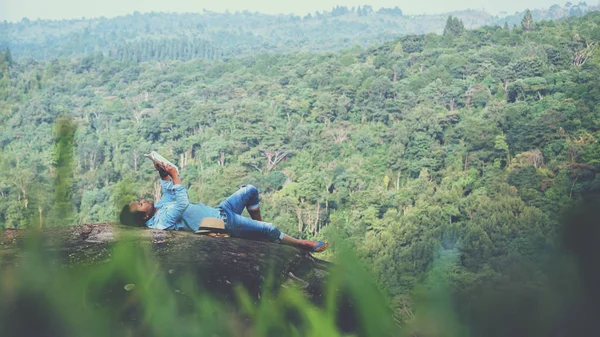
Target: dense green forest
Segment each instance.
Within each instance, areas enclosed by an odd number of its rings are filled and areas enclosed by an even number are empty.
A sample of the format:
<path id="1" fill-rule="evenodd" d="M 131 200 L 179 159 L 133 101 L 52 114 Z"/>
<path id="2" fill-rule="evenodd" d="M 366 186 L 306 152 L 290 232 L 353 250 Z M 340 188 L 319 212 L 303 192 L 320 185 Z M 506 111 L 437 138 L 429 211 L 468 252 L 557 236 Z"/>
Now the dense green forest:
<path id="1" fill-rule="evenodd" d="M 194 58 L 219 59 L 242 55 L 251 55 L 261 52 L 337 51 L 359 45 L 365 48 L 388 41 L 392 41 L 402 35 L 435 33 L 442 34 L 447 16 L 458 17 L 467 29 L 478 28 L 485 25 L 519 25 L 524 12 L 505 17 L 493 16 L 480 10 L 468 10 L 436 15 L 405 15 L 399 7 L 374 9 L 370 5 L 354 7 L 337 6 L 330 11 L 317 12 L 303 16 L 291 15 L 268 15 L 246 11 L 219 13 L 213 12 L 176 14 L 160 13 L 136 13 L 121 17 L 50 21 L 23 18 L 19 23 L 0 23 L 0 49 L 10 48 L 15 58 L 28 57 L 47 60 L 58 57 L 85 56 L 96 51 L 118 61 L 179 60 L 186 61 Z M 532 10 L 533 20 L 555 20 L 571 16 L 579 16 L 598 8 L 582 2 L 576 5 L 568 3 L 563 6 L 555 5 L 545 10 Z"/>
<path id="2" fill-rule="evenodd" d="M 13 58 L 7 49 L 0 59 L 0 228 L 52 227 L 57 213 L 75 223 L 115 221 L 117 210 L 126 199 L 158 197 L 159 185 L 153 167 L 142 155 L 154 148 L 180 166 L 191 200 L 215 205 L 243 183 L 254 183 L 262 192 L 264 217 L 289 234 L 307 238 L 339 238 L 350 244 L 398 309 L 400 320 L 410 319 L 409 293 L 425 278 L 434 261 L 442 257 L 455 261 L 447 272 L 452 293 L 464 297 L 458 312 L 483 325 L 472 333 L 485 336 L 488 321 L 478 320 L 487 313 L 476 309 L 482 284 L 518 284 L 522 292 L 501 292 L 501 298 L 514 304 L 553 290 L 545 287 L 548 277 L 540 268 L 553 251 L 561 214 L 586 193 L 600 188 L 600 81 L 600 12 L 558 21 L 533 21 L 528 11 L 517 27 L 488 26 L 468 31 L 460 19 L 448 17 L 442 34 L 407 35 L 366 50 L 358 46 L 337 52 L 264 53 L 225 60 L 155 61 L 148 62 L 118 61 L 97 51 L 81 58 L 59 58 L 46 61 Z M 56 184 L 56 161 L 53 130 L 56 120 L 68 115 L 76 125 L 73 176 Z M 520 315 L 534 323 L 555 307 L 539 305 Z M 66 193 L 74 200 L 71 205 L 52 205 L 52 196 Z M 335 244 L 328 253 L 335 256 Z"/>

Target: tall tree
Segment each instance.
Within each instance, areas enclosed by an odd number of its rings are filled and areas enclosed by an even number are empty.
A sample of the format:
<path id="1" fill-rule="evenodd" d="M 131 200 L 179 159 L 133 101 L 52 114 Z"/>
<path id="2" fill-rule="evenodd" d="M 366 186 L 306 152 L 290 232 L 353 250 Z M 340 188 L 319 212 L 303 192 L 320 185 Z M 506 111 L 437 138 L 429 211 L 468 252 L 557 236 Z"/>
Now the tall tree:
<path id="1" fill-rule="evenodd" d="M 9 48 L 7 47 L 6 47 L 4 55 L 4 60 L 10 65 L 8 66 L 12 66 L 13 62 L 12 54 L 11 53 Z"/>
<path id="2" fill-rule="evenodd" d="M 528 9 L 527 9 L 521 22 L 521 24 L 522 28 L 526 31 L 529 31 L 533 29 L 534 22 L 533 21 L 533 17 L 531 11 Z"/>
<path id="3" fill-rule="evenodd" d="M 53 225 L 71 225 L 74 219 L 73 194 L 73 173 L 75 126 L 71 118 L 66 117 L 62 117 L 57 120 L 55 132 L 55 144 L 54 151 L 56 170 L 56 175 L 54 185 L 54 194 L 53 221 Z"/>
<path id="4" fill-rule="evenodd" d="M 446 36 L 451 35 L 449 36 L 454 36 L 462 34 L 465 30 L 463 22 L 459 18 L 455 17 L 449 16 L 446 22 L 446 23 L 443 34 Z"/>

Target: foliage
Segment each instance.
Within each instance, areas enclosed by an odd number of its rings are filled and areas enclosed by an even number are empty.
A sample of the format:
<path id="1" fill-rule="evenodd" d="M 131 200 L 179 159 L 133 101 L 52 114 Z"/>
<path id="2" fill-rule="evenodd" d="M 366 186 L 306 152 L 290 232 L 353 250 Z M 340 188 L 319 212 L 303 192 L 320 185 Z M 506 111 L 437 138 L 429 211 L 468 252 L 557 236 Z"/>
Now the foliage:
<path id="1" fill-rule="evenodd" d="M 90 57 L 80 66 L 84 70 L 89 67 L 91 61 L 98 53 L 116 60 L 137 62 L 153 60 L 157 61 L 178 60 L 185 61 L 197 58 L 211 60 L 243 55 L 254 55 L 263 52 L 336 51 L 359 45 L 363 47 L 396 39 L 400 35 L 408 35 L 446 32 L 445 25 L 449 13 L 430 15 L 404 15 L 400 8 L 381 8 L 375 12 L 369 5 L 355 7 L 337 6 L 328 11 L 310 13 L 302 17 L 291 14 L 270 15 L 240 11 L 220 13 L 204 10 L 200 13 L 135 13 L 115 18 L 86 18 L 67 20 L 31 20 L 24 18 L 18 22 L 0 22 L 0 49 L 10 48 L 16 59 L 30 57 L 47 60 L 59 57 Z M 525 13 L 517 13 L 503 19 L 482 11 L 465 10 L 450 13 L 454 18 L 455 30 L 462 31 L 464 27 L 471 29 L 489 25 L 501 25 L 506 22 L 518 26 Z M 580 4 L 572 7 L 553 6 L 549 9 L 534 10 L 531 17 L 536 20 L 555 20 L 571 16 L 580 16 L 599 7 Z"/>
<path id="2" fill-rule="evenodd" d="M 465 29 L 463 23 L 460 19 L 449 16 L 444 29 L 443 35 L 449 35 L 453 36 L 455 35 L 459 35 L 464 32 Z"/>
<path id="3" fill-rule="evenodd" d="M 53 204 L 48 195 L 70 197 L 74 223 L 113 221 L 119 204 L 137 198 L 155 198 L 160 191 L 155 172 L 143 154 L 155 149 L 180 166 L 192 201 L 215 205 L 244 182 L 260 187 L 264 217 L 289 233 L 305 238 L 327 238 L 335 234 L 348 243 L 391 299 L 403 299 L 427 278 L 441 249 L 458 254 L 451 269 L 455 280 L 447 286 L 463 299 L 475 298 L 483 281 L 501 285 L 514 272 L 523 278 L 546 273 L 532 259 L 536 252 L 552 251 L 561 213 L 599 185 L 600 55 L 591 46 L 598 42 L 598 12 L 555 22 L 537 21 L 531 30 L 484 27 L 451 36 L 407 35 L 368 49 L 357 47 L 334 53 L 297 52 L 282 54 L 257 54 L 225 60 L 156 61 L 142 62 L 120 61 L 99 53 L 77 58 L 58 58 L 50 60 L 8 59 L 3 51 L 0 64 L 0 156 L 0 228 L 46 227 L 45 215 L 63 205 Z M 72 116 L 74 130 L 73 179 L 55 166 L 55 159 L 70 155 L 52 135 L 63 115 Z M 458 310 L 461 319 L 474 321 L 478 313 L 468 306 Z M 572 57 L 583 50 L 591 51 L 585 62 L 574 63 Z M 337 252 L 334 245 L 325 257 L 333 258 Z M 58 178 L 71 188 L 51 184 Z"/>

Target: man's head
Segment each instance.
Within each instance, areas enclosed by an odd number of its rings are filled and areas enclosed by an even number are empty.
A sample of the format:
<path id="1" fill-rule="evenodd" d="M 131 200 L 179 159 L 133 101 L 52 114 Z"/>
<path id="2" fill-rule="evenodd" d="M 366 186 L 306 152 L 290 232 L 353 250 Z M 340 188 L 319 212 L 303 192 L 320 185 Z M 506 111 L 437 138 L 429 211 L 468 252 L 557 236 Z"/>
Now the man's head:
<path id="1" fill-rule="evenodd" d="M 120 222 L 125 225 L 139 226 L 141 227 L 145 225 L 146 221 L 152 217 L 155 210 L 153 201 L 142 200 L 138 201 L 132 202 L 124 206 L 120 214 Z"/>

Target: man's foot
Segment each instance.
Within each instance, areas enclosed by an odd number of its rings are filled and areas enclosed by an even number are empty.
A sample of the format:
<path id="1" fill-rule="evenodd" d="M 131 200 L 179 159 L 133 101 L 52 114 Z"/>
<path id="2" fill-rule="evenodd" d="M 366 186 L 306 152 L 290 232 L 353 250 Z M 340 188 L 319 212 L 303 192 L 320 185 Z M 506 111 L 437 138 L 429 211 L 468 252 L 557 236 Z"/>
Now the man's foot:
<path id="1" fill-rule="evenodd" d="M 325 251 L 329 246 L 329 244 L 328 242 L 318 241 L 311 241 L 311 244 L 309 249 L 311 252 L 318 253 Z"/>
<path id="2" fill-rule="evenodd" d="M 292 237 L 288 235 L 284 235 L 280 243 L 291 246 L 307 251 L 317 253 L 323 252 L 331 245 L 327 242 L 319 241 L 303 240 L 299 240 Z"/>

